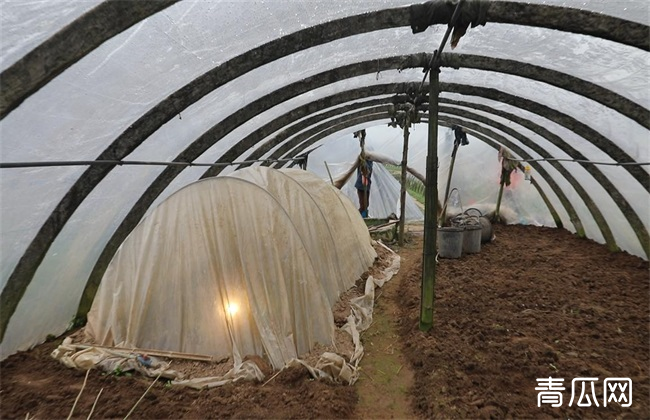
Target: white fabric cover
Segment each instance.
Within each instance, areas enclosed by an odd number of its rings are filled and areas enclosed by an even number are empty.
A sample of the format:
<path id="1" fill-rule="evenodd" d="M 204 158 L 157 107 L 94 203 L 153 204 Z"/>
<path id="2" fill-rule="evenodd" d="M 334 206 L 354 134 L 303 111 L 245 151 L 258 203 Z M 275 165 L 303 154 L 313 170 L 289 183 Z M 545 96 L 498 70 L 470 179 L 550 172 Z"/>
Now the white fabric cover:
<path id="1" fill-rule="evenodd" d="M 225 375 L 209 377 L 193 377 L 185 380 L 185 373 L 169 369 L 169 364 L 152 357 L 150 364 L 145 365 L 139 359 L 141 349 L 127 349 L 107 348 L 72 344 L 72 337 L 67 337 L 60 346 L 51 353 L 52 357 L 68 367 L 83 370 L 87 370 L 95 367 L 111 373 L 118 367 L 124 371 L 134 370 L 151 377 L 159 376 L 174 380 L 170 383 L 175 385 L 201 389 L 216 387 L 241 380 L 261 381 L 267 379 L 255 361 L 245 360 L 235 364 Z M 353 352 L 342 355 L 337 353 L 323 352 L 314 366 L 302 359 L 290 359 L 284 367 L 301 366 L 307 368 L 313 378 L 352 385 L 356 382 L 360 373 L 359 363 L 364 354 L 364 347 L 361 341 L 361 333 L 371 326 L 373 317 L 375 296 L 375 286 L 380 288 L 398 272 L 400 267 L 400 257 L 380 242 L 374 242 L 378 246 L 383 247 L 390 255 L 381 262 L 389 262 L 374 276 L 367 276 L 364 295 L 350 299 L 351 311 L 346 324 L 339 328 L 350 335 L 354 348 Z"/>
<path id="2" fill-rule="evenodd" d="M 359 269 L 367 270 L 376 256 L 363 221 L 359 216 L 352 217 L 339 193 L 312 175 L 297 176 L 270 175 L 271 169 L 247 169 L 250 179 L 266 180 L 267 188 L 233 176 L 207 179 L 189 185 L 171 196 L 140 223 L 119 249 L 106 271 L 88 317 L 87 333 L 97 344 L 160 349 L 211 355 L 219 357 L 230 356 L 238 363 L 246 354 L 266 356 L 275 368 L 281 368 L 289 360 L 309 351 L 315 343 L 332 344 L 334 329 L 330 300 L 358 278 Z M 319 185 L 333 192 L 327 200 L 314 201 L 304 190 L 317 191 Z M 329 231 L 324 214 L 329 215 L 339 230 L 355 233 L 340 239 Z M 340 267 L 341 279 L 336 277 L 336 270 L 319 266 L 330 262 Z M 333 252 L 334 237 L 344 245 L 343 252 Z M 355 271 L 347 273 L 351 266 Z"/>
<path id="3" fill-rule="evenodd" d="M 336 303 L 341 292 L 353 286 L 356 280 L 368 267 L 367 261 L 372 261 L 376 255 L 372 247 L 358 247 L 359 241 L 369 243 L 367 239 L 368 234 L 365 225 L 350 221 L 360 217 L 349 209 L 349 203 L 317 177 L 298 169 L 275 170 L 265 167 L 256 167 L 237 171 L 229 175 L 252 182 L 263 188 L 277 200 L 287 212 L 310 257 L 330 304 Z M 319 203 L 330 203 L 344 208 L 344 212 L 327 212 L 323 210 L 328 206 Z"/>

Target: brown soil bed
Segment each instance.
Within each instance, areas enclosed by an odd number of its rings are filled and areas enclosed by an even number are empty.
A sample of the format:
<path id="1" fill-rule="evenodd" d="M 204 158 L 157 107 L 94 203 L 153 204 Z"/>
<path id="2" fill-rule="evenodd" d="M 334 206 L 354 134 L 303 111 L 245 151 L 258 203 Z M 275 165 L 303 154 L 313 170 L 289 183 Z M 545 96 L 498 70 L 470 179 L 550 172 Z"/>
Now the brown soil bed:
<path id="1" fill-rule="evenodd" d="M 415 382 L 411 392 L 414 409 L 418 416 L 432 418 L 650 418 L 650 299 L 648 262 L 625 253 L 611 253 L 604 246 L 577 237 L 564 230 L 518 226 L 496 226 L 496 242 L 484 246 L 479 254 L 468 255 L 456 260 L 440 260 L 437 273 L 434 329 L 426 333 L 419 331 L 421 259 L 401 278 L 402 306 L 400 333 L 406 355 L 415 370 Z M 603 408 L 603 380 L 609 377 L 628 377 L 633 382 L 633 404 L 626 409 L 612 401 Z M 544 404 L 537 406 L 537 378 L 564 378 L 563 406 L 556 408 Z M 572 379 L 581 377 L 598 377 L 595 388 L 600 407 L 576 407 L 579 393 L 570 408 Z"/>
<path id="2" fill-rule="evenodd" d="M 650 418 L 650 284 L 647 261 L 622 253 L 609 253 L 602 245 L 579 239 L 564 230 L 518 226 L 496 227 L 496 242 L 484 246 L 481 253 L 456 260 L 441 260 L 438 269 L 434 329 L 424 334 L 418 329 L 422 238 L 416 235 L 401 253 L 410 255 L 397 278 L 401 290 L 379 299 L 393 299 L 402 351 L 412 368 L 414 384 L 404 399 L 412 403 L 413 417 L 442 418 Z M 305 369 L 284 370 L 268 384 L 239 383 L 202 391 L 167 386 L 165 381 L 156 381 L 130 418 L 339 418 L 362 417 L 370 411 L 360 407 L 357 388 L 311 380 Z M 49 356 L 60 339 L 10 357 L 0 364 L 0 418 L 66 418 L 84 382 L 85 373 L 67 368 Z M 75 410 L 74 418 L 87 418 L 97 394 L 102 391 L 92 418 L 123 418 L 153 381 L 147 377 L 108 375 L 92 370 Z M 612 403 L 602 408 L 602 380 L 607 377 L 630 377 L 633 382 L 633 406 L 625 409 Z M 571 379 L 578 377 L 598 377 L 596 391 L 601 407 L 568 408 Z M 565 379 L 564 403 L 562 408 L 537 407 L 536 378 L 550 377 Z"/>

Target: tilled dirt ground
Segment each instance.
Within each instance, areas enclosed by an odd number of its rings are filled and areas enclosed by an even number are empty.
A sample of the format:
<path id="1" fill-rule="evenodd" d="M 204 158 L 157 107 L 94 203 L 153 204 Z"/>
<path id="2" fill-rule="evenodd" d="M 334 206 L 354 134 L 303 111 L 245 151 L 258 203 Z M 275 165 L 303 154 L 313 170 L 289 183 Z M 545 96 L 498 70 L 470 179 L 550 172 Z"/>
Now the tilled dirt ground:
<path id="1" fill-rule="evenodd" d="M 434 328 L 425 334 L 419 330 L 421 259 L 401 281 L 402 307 L 400 334 L 405 343 L 403 348 L 416 373 L 412 393 L 414 409 L 418 416 L 432 418 L 650 418 L 650 280 L 648 263 L 626 253 L 610 253 L 604 246 L 578 238 L 564 230 L 519 226 L 496 226 L 496 242 L 483 246 L 480 253 L 453 260 L 440 260 L 437 273 Z M 633 384 L 632 407 L 626 408 L 611 400 L 603 407 L 603 380 L 615 377 L 630 378 Z M 543 403 L 538 408 L 537 378 L 565 379 L 562 406 L 555 408 Z M 592 382 L 598 403 L 597 408 L 590 397 L 591 407 L 577 407 L 578 402 L 586 405 L 588 400 L 581 396 L 583 383 L 589 396 Z M 576 381 L 576 395 L 571 407 L 572 383 L 575 378 L 599 378 L 595 381 Z"/>
<path id="2" fill-rule="evenodd" d="M 398 312 L 395 321 L 402 345 L 395 348 L 403 352 L 413 371 L 413 385 L 403 398 L 411 403 L 414 417 L 441 418 L 650 418 L 650 283 L 648 262 L 623 253 L 610 253 L 601 245 L 577 238 L 564 230 L 518 226 L 496 226 L 496 242 L 484 246 L 480 253 L 455 260 L 440 260 L 437 275 L 434 329 L 424 333 L 418 327 L 421 268 L 421 236 L 413 236 L 413 242 L 401 251 L 410 255 L 397 279 L 400 291 L 380 298 L 392 299 Z M 157 381 L 138 405 L 130 418 L 350 418 L 371 412 L 360 407 L 357 388 L 312 381 L 305 370 L 291 369 L 284 371 L 266 385 L 242 383 L 201 391 L 167 386 L 164 381 Z M 82 386 L 86 373 L 66 368 L 48 356 L 58 343 L 54 341 L 8 358 L 0 364 L 0 418 L 67 418 Z M 87 418 L 101 390 L 92 418 L 124 418 L 152 382 L 150 378 L 108 375 L 92 370 L 75 409 L 74 418 Z M 612 377 L 630 378 L 633 383 L 633 406 L 626 408 L 613 401 L 603 408 L 603 380 Z M 572 379 L 584 377 L 598 378 L 594 388 L 600 407 L 569 407 Z M 538 406 L 537 378 L 564 378 L 563 407 Z"/>

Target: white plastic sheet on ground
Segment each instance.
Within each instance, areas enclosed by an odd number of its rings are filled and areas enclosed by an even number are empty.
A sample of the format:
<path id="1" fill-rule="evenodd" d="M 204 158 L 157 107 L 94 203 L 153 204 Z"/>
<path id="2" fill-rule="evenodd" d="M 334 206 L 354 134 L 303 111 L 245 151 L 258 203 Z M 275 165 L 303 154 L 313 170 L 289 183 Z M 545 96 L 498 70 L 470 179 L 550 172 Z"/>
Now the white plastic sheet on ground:
<path id="1" fill-rule="evenodd" d="M 114 372 L 118 371 L 125 372 L 136 371 L 144 375 L 151 377 L 161 377 L 167 379 L 175 379 L 183 375 L 169 368 L 171 363 L 162 362 L 157 359 L 152 357 L 148 357 L 146 362 L 139 362 L 139 355 L 120 350 L 103 348 L 91 346 L 81 350 L 73 343 L 71 338 L 67 337 L 51 354 L 54 359 L 58 360 L 67 367 L 83 370 L 88 370 L 93 368 L 97 368 L 107 372 Z"/>

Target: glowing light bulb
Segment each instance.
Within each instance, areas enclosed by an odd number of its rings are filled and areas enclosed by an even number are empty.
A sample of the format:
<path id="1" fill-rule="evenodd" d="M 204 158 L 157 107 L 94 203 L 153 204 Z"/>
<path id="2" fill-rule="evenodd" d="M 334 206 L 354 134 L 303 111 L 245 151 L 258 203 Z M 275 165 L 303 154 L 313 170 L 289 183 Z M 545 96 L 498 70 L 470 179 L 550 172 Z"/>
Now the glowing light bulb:
<path id="1" fill-rule="evenodd" d="M 238 311 L 239 309 L 239 305 L 235 303 L 228 303 L 227 307 L 226 308 L 227 311 L 230 316 L 234 316 Z"/>

